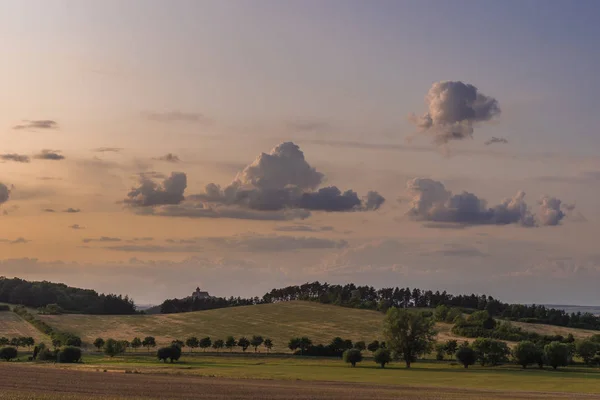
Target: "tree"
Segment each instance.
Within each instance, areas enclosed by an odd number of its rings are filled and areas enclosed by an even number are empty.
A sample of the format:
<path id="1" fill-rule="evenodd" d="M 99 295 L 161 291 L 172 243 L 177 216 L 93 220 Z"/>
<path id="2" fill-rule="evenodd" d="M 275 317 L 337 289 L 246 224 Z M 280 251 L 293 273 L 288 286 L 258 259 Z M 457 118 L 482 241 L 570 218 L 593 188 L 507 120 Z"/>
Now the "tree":
<path id="1" fill-rule="evenodd" d="M 527 365 L 534 364 L 538 358 L 538 348 L 533 342 L 529 341 L 520 341 L 514 348 L 512 352 L 513 357 L 516 363 L 520 365 L 525 369 Z"/>
<path id="2" fill-rule="evenodd" d="M 18 349 L 19 348 L 21 343 L 19 339 L 20 338 L 14 337 L 10 339 L 10 346 L 12 346 Z"/>
<path id="3" fill-rule="evenodd" d="M 448 315 L 450 308 L 445 305 L 440 305 L 435 308 L 434 315 L 435 320 L 439 322 L 445 322 Z"/>
<path id="4" fill-rule="evenodd" d="M 302 356 L 306 350 L 312 345 L 312 341 L 307 337 L 302 337 L 300 338 L 292 338 L 288 344 L 288 348 L 293 351 L 300 349 L 301 353 Z"/>
<path id="5" fill-rule="evenodd" d="M 2 347 L 7 346 L 10 342 L 11 341 L 7 338 L 5 337 L 0 337 L 0 347 Z"/>
<path id="6" fill-rule="evenodd" d="M 23 340 L 23 344 L 29 349 L 33 346 L 35 345 L 35 341 L 33 337 L 24 337 Z"/>
<path id="7" fill-rule="evenodd" d="M 206 337 L 199 340 L 199 347 L 203 349 L 204 352 L 206 349 L 211 347 L 212 343 L 212 341 L 210 337 Z"/>
<path id="8" fill-rule="evenodd" d="M 366 345 L 364 341 L 358 341 L 354 343 L 354 348 L 359 349 L 357 350 L 364 351 L 366 349 Z"/>
<path id="9" fill-rule="evenodd" d="M 181 349 L 179 346 L 175 345 L 170 345 L 172 346 L 160 348 L 157 352 L 157 358 L 165 362 L 165 364 L 168 359 L 171 363 L 180 359 L 181 354 Z"/>
<path id="10" fill-rule="evenodd" d="M 180 349 L 184 347 L 185 345 L 183 341 L 176 339 L 171 342 L 172 347 L 173 346 L 176 346 L 180 348 Z"/>
<path id="11" fill-rule="evenodd" d="M 564 366 L 568 365 L 570 354 L 569 349 L 567 345 L 556 341 L 554 341 L 544 347 L 544 355 L 547 363 L 554 369 L 556 369 L 560 366 Z"/>
<path id="12" fill-rule="evenodd" d="M 390 351 L 388 349 L 384 348 L 379 348 L 373 353 L 374 360 L 377 364 L 381 365 L 381 369 L 386 367 L 384 366 L 392 360 Z"/>
<path id="13" fill-rule="evenodd" d="M 356 366 L 356 363 L 362 361 L 362 354 L 360 350 L 354 348 L 346 350 L 343 354 L 343 358 L 344 362 L 349 363 L 354 367 Z"/>
<path id="14" fill-rule="evenodd" d="M 104 346 L 104 353 L 110 357 L 112 358 L 116 355 L 120 354 L 124 351 L 123 344 L 122 342 L 111 338 L 110 338 L 105 341 Z"/>
<path id="15" fill-rule="evenodd" d="M 126 340 L 122 340 L 120 341 L 122 353 L 125 353 L 130 346 L 130 342 Z"/>
<path id="16" fill-rule="evenodd" d="M 237 342 L 235 338 L 232 336 L 228 336 L 226 339 L 225 343 L 225 347 L 229 349 L 231 353 L 232 349 L 237 346 Z"/>
<path id="17" fill-rule="evenodd" d="M 597 353 L 600 352 L 600 344 L 592 341 L 588 339 L 583 339 L 585 340 L 580 340 L 576 342 L 576 353 L 583 359 L 586 364 L 591 365 L 593 364 L 593 360 Z"/>
<path id="18" fill-rule="evenodd" d="M 59 348 L 62 344 L 61 340 L 55 338 L 53 339 L 52 340 L 52 345 L 55 350 Z"/>
<path id="19" fill-rule="evenodd" d="M 75 346 L 65 346 L 60 352 L 58 356 L 59 362 L 64 363 L 76 363 L 80 361 L 82 356 L 82 352 L 80 348 Z"/>
<path id="20" fill-rule="evenodd" d="M 153 348 L 156 347 L 156 342 L 154 337 L 148 336 L 149 337 L 145 337 L 142 343 L 142 345 L 148 349 L 148 353 L 149 352 L 151 347 Z"/>
<path id="21" fill-rule="evenodd" d="M 245 352 L 250 345 L 250 341 L 245 337 L 241 337 L 238 341 L 237 345 L 242 348 L 243 352 Z"/>
<path id="22" fill-rule="evenodd" d="M 410 368 L 411 363 L 416 361 L 417 357 L 430 351 L 434 342 L 436 333 L 433 328 L 434 321 L 425 317 L 419 313 L 414 313 L 404 309 L 400 309 L 393 307 L 388 310 L 384 322 L 384 334 L 387 346 L 391 351 L 404 360 L 407 368 Z"/>
<path id="23" fill-rule="evenodd" d="M 477 354 L 470 346 L 466 345 L 461 345 L 458 349 L 455 355 L 456 359 L 466 368 L 475 363 L 477 358 Z"/>
<path id="24" fill-rule="evenodd" d="M 444 343 L 437 343 L 435 346 L 436 356 L 436 360 L 441 361 L 443 360 L 446 353 L 446 347 Z"/>
<path id="25" fill-rule="evenodd" d="M 17 358 L 18 354 L 17 348 L 13 347 L 4 347 L 0 349 L 0 359 L 7 361 Z"/>
<path id="26" fill-rule="evenodd" d="M 254 335 L 250 341 L 251 346 L 253 346 L 255 350 L 255 354 L 257 352 L 257 348 L 261 345 L 263 344 L 264 340 L 262 336 L 260 336 Z"/>
<path id="27" fill-rule="evenodd" d="M 334 338 L 333 338 L 329 345 L 332 351 L 340 356 L 342 356 L 343 353 L 345 349 L 346 349 L 344 340 L 340 337 L 336 337 Z"/>
<path id="28" fill-rule="evenodd" d="M 187 338 L 185 343 L 186 345 L 190 350 L 190 352 L 193 352 L 193 349 L 199 347 L 200 343 L 197 337 L 194 336 Z"/>
<path id="29" fill-rule="evenodd" d="M 448 356 L 453 356 L 456 352 L 458 347 L 458 343 L 456 340 L 450 339 L 446 341 L 445 346 L 445 351 Z"/>
<path id="30" fill-rule="evenodd" d="M 488 338 L 478 338 L 473 343 L 472 348 L 476 353 L 478 359 L 482 366 L 488 364 L 495 366 L 508 360 L 508 355 L 510 355 L 510 350 L 505 342 Z"/>
<path id="31" fill-rule="evenodd" d="M 223 348 L 225 344 L 225 343 L 222 339 L 218 339 L 216 340 L 215 340 L 212 346 L 215 350 L 219 350 Z"/>
<path id="32" fill-rule="evenodd" d="M 134 350 L 135 351 L 139 348 L 143 346 L 142 341 L 139 337 L 135 337 L 131 342 L 131 346 Z"/>
<path id="33" fill-rule="evenodd" d="M 268 352 L 270 352 L 273 346 L 273 343 L 272 339 L 266 337 L 263 343 L 264 347 L 266 348 Z"/>
<path id="34" fill-rule="evenodd" d="M 99 351 L 104 347 L 105 342 L 103 338 L 97 337 L 93 343 L 94 347 L 96 347 L 98 352 Z"/>
<path id="35" fill-rule="evenodd" d="M 375 352 L 380 348 L 380 344 L 378 340 L 375 340 L 368 344 L 367 349 L 372 352 L 374 353 Z"/>

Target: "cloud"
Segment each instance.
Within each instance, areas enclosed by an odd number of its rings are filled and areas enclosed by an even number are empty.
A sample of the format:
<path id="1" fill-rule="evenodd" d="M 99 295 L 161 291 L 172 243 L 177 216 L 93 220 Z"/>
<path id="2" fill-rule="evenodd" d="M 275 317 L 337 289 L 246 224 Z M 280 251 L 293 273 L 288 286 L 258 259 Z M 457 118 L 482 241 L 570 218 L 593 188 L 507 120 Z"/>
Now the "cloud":
<path id="1" fill-rule="evenodd" d="M 275 231 L 286 232 L 319 232 L 332 231 L 335 229 L 331 226 L 323 226 L 319 227 L 306 225 L 291 225 L 287 226 L 281 226 L 273 228 Z"/>
<path id="2" fill-rule="evenodd" d="M 330 125 L 324 122 L 319 121 L 301 120 L 291 121 L 287 123 L 288 129 L 295 130 L 301 132 L 310 132 L 324 130 L 329 129 Z"/>
<path id="3" fill-rule="evenodd" d="M 148 120 L 158 122 L 166 123 L 177 122 L 200 123 L 205 123 L 210 121 L 202 114 L 200 113 L 173 111 L 168 112 L 147 112 L 142 115 Z"/>
<path id="4" fill-rule="evenodd" d="M 16 125 L 12 128 L 16 130 L 31 129 L 58 129 L 58 122 L 51 120 L 24 120 L 22 124 Z"/>
<path id="5" fill-rule="evenodd" d="M 50 213 L 54 213 L 55 211 L 56 210 L 49 208 L 45 208 L 47 209 L 43 209 L 42 211 Z"/>
<path id="6" fill-rule="evenodd" d="M 111 152 L 118 153 L 122 151 L 123 149 L 124 148 L 112 147 L 100 147 L 90 150 L 93 152 L 102 153 L 107 152 Z"/>
<path id="7" fill-rule="evenodd" d="M 485 142 L 486 147 L 488 145 L 497 144 L 495 143 L 507 144 L 508 142 L 508 140 L 504 138 L 502 138 L 492 137 L 491 139 Z"/>
<path id="8" fill-rule="evenodd" d="M 257 157 L 255 161 L 243 169 L 227 187 L 223 188 L 213 183 L 207 185 L 203 194 L 188 196 L 192 200 L 196 200 L 210 204 L 213 209 L 220 206 L 237 207 L 247 210 L 266 211 L 274 211 L 298 209 L 320 211 L 358 211 L 377 210 L 385 200 L 382 196 L 375 192 L 369 192 L 364 199 L 360 199 L 356 192 L 349 190 L 343 192 L 335 186 L 330 186 L 317 189 L 324 180 L 324 175 L 308 164 L 303 153 L 297 145 L 291 142 L 285 142 L 272 149 L 270 153 L 263 153 Z"/>
<path id="9" fill-rule="evenodd" d="M 38 159 L 49 160 L 61 160 L 65 159 L 65 156 L 61 155 L 59 150 L 55 150 L 45 149 L 39 153 L 34 156 L 34 158 Z"/>
<path id="10" fill-rule="evenodd" d="M 0 155 L 1 160 L 18 162 L 21 163 L 29 163 L 30 161 L 30 157 L 25 155 L 18 154 L 12 153 L 6 153 L 8 154 L 4 154 Z"/>
<path id="11" fill-rule="evenodd" d="M 0 239 L 0 242 L 3 243 L 7 243 L 12 245 L 15 244 L 25 244 L 31 241 L 22 237 L 18 237 L 17 239 L 12 240 L 4 239 Z"/>
<path id="12" fill-rule="evenodd" d="M 185 173 L 181 172 L 173 172 L 168 178 L 164 179 L 163 183 L 159 185 L 153 181 L 145 177 L 140 177 L 140 186 L 131 190 L 124 201 L 125 204 L 138 207 L 144 207 L 162 205 L 175 205 L 181 203 L 184 199 L 184 192 L 187 185 L 187 178 Z"/>
<path id="13" fill-rule="evenodd" d="M 155 159 L 158 160 L 168 162 L 176 163 L 181 161 L 179 157 L 177 155 L 170 153 L 169 153 L 165 155 L 157 158 Z"/>
<path id="14" fill-rule="evenodd" d="M 347 247 L 348 243 L 344 240 L 335 240 L 312 237 L 299 237 L 271 235 L 242 235 L 238 236 L 221 238 L 209 238 L 208 241 L 219 244 L 221 246 L 242 251 L 257 252 L 277 252 L 316 249 L 341 249 Z"/>
<path id="15" fill-rule="evenodd" d="M 238 207 L 218 206 L 214 206 L 200 202 L 187 202 L 177 205 L 168 205 L 149 208 L 138 208 L 134 211 L 140 215 L 152 215 L 170 217 L 199 218 L 226 218 L 252 220 L 279 221 L 283 221 L 299 219 L 305 219 L 311 216 L 310 211 L 299 209 L 291 209 L 272 211 L 260 211 L 244 209 Z"/>
<path id="16" fill-rule="evenodd" d="M 8 201 L 10 196 L 11 191 L 9 188 L 9 187 L 2 183 L 0 183 L 0 205 Z"/>
<path id="17" fill-rule="evenodd" d="M 189 253 L 200 252 L 204 250 L 200 247 L 194 246 L 171 246 L 149 245 L 123 245 L 119 246 L 109 246 L 104 248 L 112 251 L 133 252 L 156 253 Z"/>
<path id="18" fill-rule="evenodd" d="M 119 242 L 123 239 L 114 237 L 101 236 L 100 238 L 84 238 L 82 241 L 85 243 L 98 242 Z"/>
<path id="19" fill-rule="evenodd" d="M 459 194 L 454 194 L 446 189 L 442 183 L 431 179 L 415 178 L 407 182 L 407 190 L 413 197 L 410 203 L 410 208 L 407 214 L 417 220 L 447 223 L 458 223 L 468 225 L 478 225 L 482 224 L 495 225 L 517 224 L 528 227 L 539 225 L 557 225 L 564 216 L 560 209 L 561 201 L 555 198 L 545 197 L 541 200 L 540 212 L 537 217 L 532 214 L 524 200 L 525 192 L 521 191 L 511 198 L 506 199 L 494 206 L 488 207 L 486 201 L 471 193 L 463 191 Z"/>
<path id="20" fill-rule="evenodd" d="M 70 225 L 69 228 L 76 230 L 86 229 L 84 228 L 86 227 L 81 226 L 78 224 L 72 224 L 74 225 Z"/>
<path id="21" fill-rule="evenodd" d="M 474 125 L 479 122 L 486 122 L 501 113 L 497 100 L 480 93 L 475 86 L 458 81 L 441 81 L 433 84 L 425 99 L 429 111 L 420 117 L 411 113 L 410 120 L 423 131 L 434 135 L 434 144 L 445 144 L 453 140 L 460 140 L 472 137 L 474 130 Z"/>
<path id="22" fill-rule="evenodd" d="M 72 208 L 68 208 L 64 210 L 63 211 L 63 212 L 68 213 L 78 213 L 82 211 L 79 209 Z"/>

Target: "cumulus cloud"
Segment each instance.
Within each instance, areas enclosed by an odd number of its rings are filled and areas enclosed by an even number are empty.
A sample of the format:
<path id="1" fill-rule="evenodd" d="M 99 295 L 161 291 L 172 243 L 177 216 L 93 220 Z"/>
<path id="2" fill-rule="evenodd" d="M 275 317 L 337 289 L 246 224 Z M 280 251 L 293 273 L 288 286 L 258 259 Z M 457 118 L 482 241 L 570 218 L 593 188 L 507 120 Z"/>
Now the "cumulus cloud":
<path id="1" fill-rule="evenodd" d="M 170 176 L 165 179 L 162 184 L 158 184 L 144 176 L 140 177 L 140 185 L 129 192 L 124 202 L 132 206 L 145 207 L 151 206 L 180 204 L 184 199 L 184 192 L 187 186 L 187 178 L 185 173 L 181 172 L 173 172 Z"/>
<path id="2" fill-rule="evenodd" d="M 0 155 L 0 159 L 6 161 L 12 161 L 22 163 L 29 163 L 30 161 L 30 157 L 26 155 L 24 155 L 13 153 L 6 153 L 8 154 L 4 154 Z"/>
<path id="3" fill-rule="evenodd" d="M 176 163 L 181 161 L 179 157 L 177 155 L 170 153 L 169 153 L 165 155 L 157 158 L 155 159 L 158 160 L 168 162 Z"/>
<path id="4" fill-rule="evenodd" d="M 147 112 L 143 114 L 145 118 L 151 121 L 166 123 L 175 122 L 202 123 L 209 121 L 203 114 L 199 113 L 176 111 L 171 111 L 169 112 Z"/>
<path id="5" fill-rule="evenodd" d="M 148 210 L 137 210 L 138 214 L 198 218 L 236 218 L 243 219 L 276 220 L 302 219 L 310 216 L 310 211 L 360 211 L 377 210 L 386 200 L 376 192 L 368 192 L 364 198 L 360 198 L 356 192 L 349 190 L 343 192 L 335 186 L 331 186 L 319 188 L 325 176 L 309 165 L 299 147 L 290 141 L 275 147 L 269 154 L 263 153 L 252 163 L 239 172 L 231 184 L 223 188 L 215 183 L 208 184 L 203 193 L 183 197 L 186 186 L 186 175 L 182 173 L 173 173 L 161 186 L 144 176 L 141 177 L 141 185 L 130 192 L 124 203 L 136 206 L 158 206 Z"/>
<path id="6" fill-rule="evenodd" d="M 31 129 L 58 129 L 58 123 L 53 120 L 24 120 L 22 124 L 16 125 L 12 128 L 16 130 Z"/>
<path id="7" fill-rule="evenodd" d="M 34 158 L 38 159 L 49 160 L 61 160 L 65 159 L 65 156 L 61 155 L 59 150 L 55 150 L 45 149 L 39 153 L 34 156 Z"/>
<path id="8" fill-rule="evenodd" d="M 98 242 L 120 242 L 121 240 L 120 238 L 112 237 L 102 236 L 98 238 L 84 238 L 82 241 L 85 243 Z"/>
<path id="9" fill-rule="evenodd" d="M 361 199 L 356 192 L 349 190 L 343 192 L 335 186 L 330 186 L 317 189 L 324 180 L 324 175 L 308 164 L 303 153 L 297 145 L 291 142 L 285 142 L 272 149 L 270 153 L 263 153 L 252 163 L 239 173 L 231 184 L 224 188 L 212 183 L 206 186 L 204 193 L 190 197 L 196 200 L 214 204 L 229 206 L 238 206 L 246 209 L 264 211 L 275 211 L 287 209 L 295 209 L 329 211 L 356 211 L 377 210 L 385 200 L 382 196 L 375 192 L 369 192 L 365 198 Z"/>
<path id="10" fill-rule="evenodd" d="M 472 137 L 475 123 L 487 121 L 500 114 L 500 110 L 497 100 L 480 93 L 475 86 L 458 81 L 441 81 L 433 84 L 425 99 L 429 111 L 420 117 L 412 113 L 409 119 L 423 131 L 434 135 L 434 144 L 445 144 L 453 140 L 460 140 Z"/>
<path id="11" fill-rule="evenodd" d="M 491 139 L 485 142 L 485 145 L 500 144 L 507 144 L 508 142 L 508 140 L 504 138 L 492 137 Z"/>
<path id="12" fill-rule="evenodd" d="M 436 222 L 458 223 L 468 225 L 486 224 L 495 225 L 517 224 L 528 227 L 539 225 L 557 225 L 565 215 L 560 209 L 561 204 L 560 200 L 550 197 L 544 197 L 541 201 L 540 211 L 536 218 L 525 202 L 525 192 L 520 191 L 512 197 L 504 200 L 498 204 L 490 207 L 485 200 L 481 199 L 472 193 L 466 192 L 455 194 L 445 188 L 442 183 L 431 179 L 415 178 L 407 182 L 407 190 L 413 197 L 410 203 L 408 215 L 418 220 Z"/>

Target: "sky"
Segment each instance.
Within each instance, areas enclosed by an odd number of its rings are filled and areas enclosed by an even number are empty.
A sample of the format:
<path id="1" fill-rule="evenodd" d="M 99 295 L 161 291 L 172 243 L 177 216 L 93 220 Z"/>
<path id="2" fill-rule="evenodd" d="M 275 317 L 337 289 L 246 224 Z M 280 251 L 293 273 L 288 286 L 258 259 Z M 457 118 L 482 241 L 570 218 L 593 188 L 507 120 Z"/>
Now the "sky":
<path id="1" fill-rule="evenodd" d="M 445 290 L 454 293 L 485 293 L 509 302 L 599 305 L 600 254 L 598 250 L 600 169 L 597 99 L 600 91 L 599 4 L 595 1 L 319 1 L 234 0 L 226 1 L 7 0 L 0 3 L 0 176 L 0 276 L 56 281 L 106 292 L 129 294 L 138 304 L 156 304 L 167 298 L 188 296 L 198 286 L 216 296 L 261 296 L 271 288 L 313 281 Z"/>

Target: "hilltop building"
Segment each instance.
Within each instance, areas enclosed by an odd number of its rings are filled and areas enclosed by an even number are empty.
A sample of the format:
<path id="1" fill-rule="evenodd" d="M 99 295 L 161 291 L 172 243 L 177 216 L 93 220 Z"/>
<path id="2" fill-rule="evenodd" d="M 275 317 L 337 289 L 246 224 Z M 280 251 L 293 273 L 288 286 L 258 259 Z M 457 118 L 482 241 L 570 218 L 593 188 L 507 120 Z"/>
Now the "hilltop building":
<path id="1" fill-rule="evenodd" d="M 207 299 L 211 297 L 207 291 L 201 291 L 199 287 L 197 287 L 195 291 L 192 294 L 192 298 L 193 300 L 200 299 Z"/>

